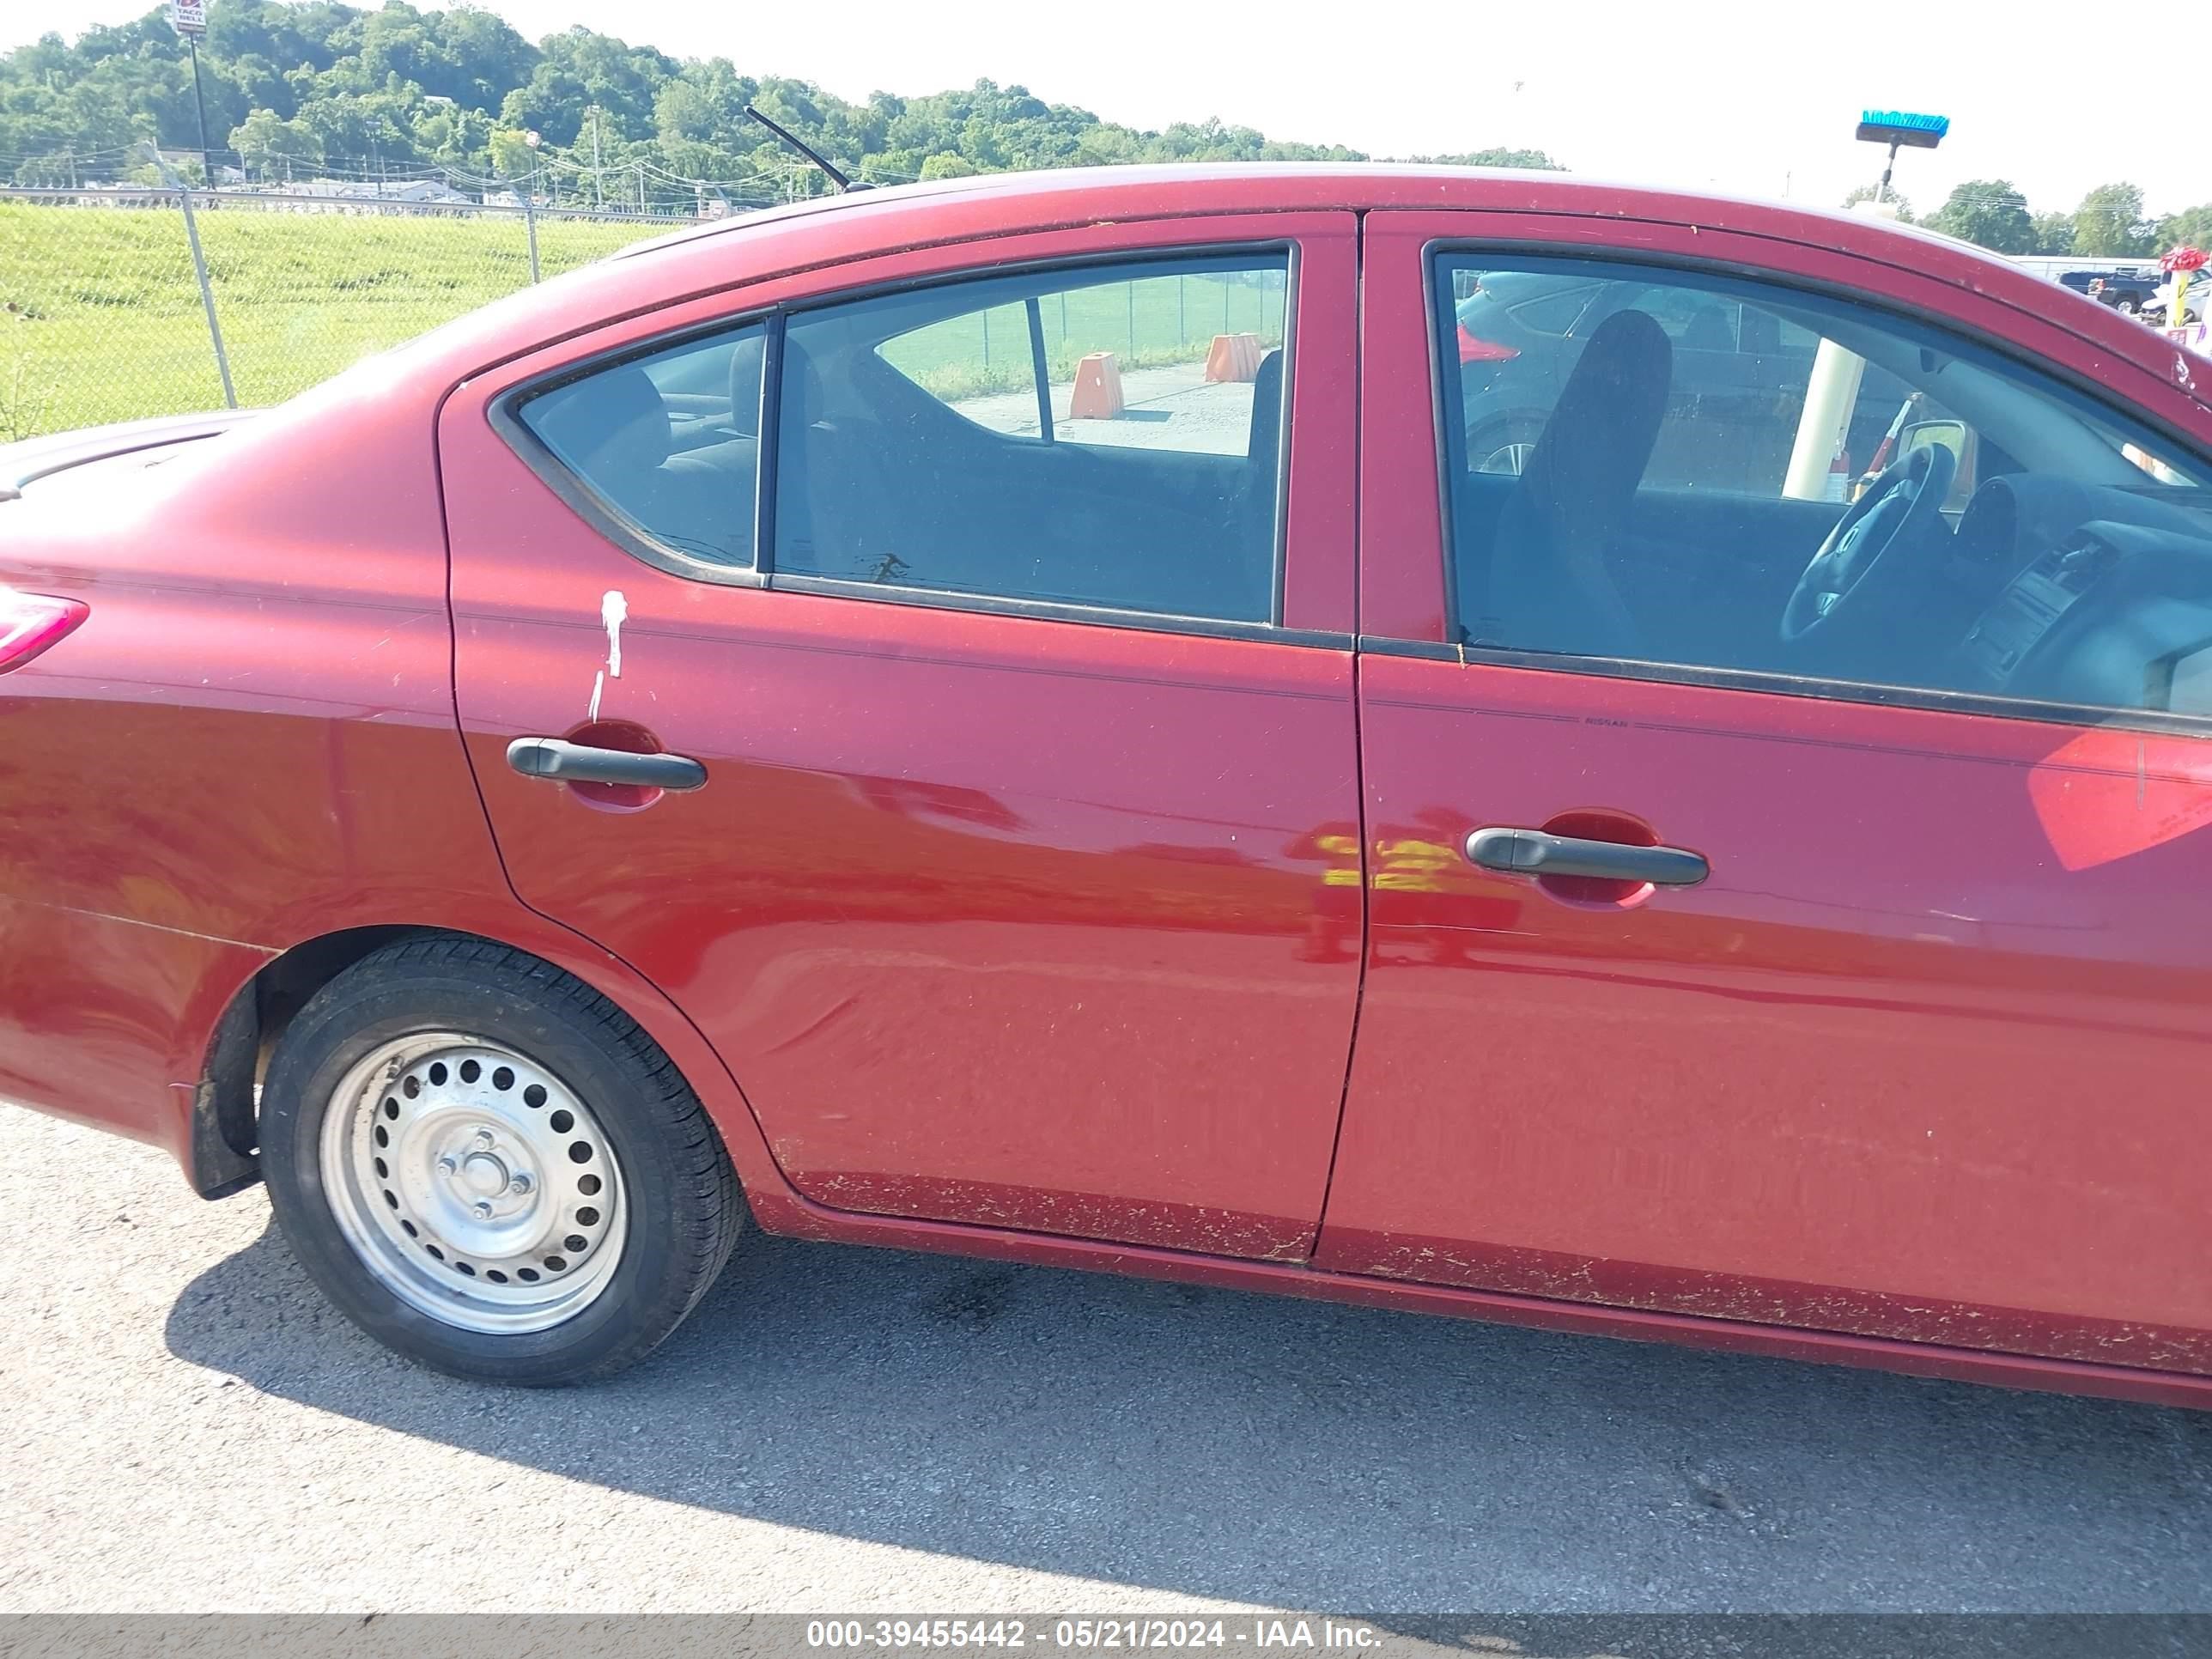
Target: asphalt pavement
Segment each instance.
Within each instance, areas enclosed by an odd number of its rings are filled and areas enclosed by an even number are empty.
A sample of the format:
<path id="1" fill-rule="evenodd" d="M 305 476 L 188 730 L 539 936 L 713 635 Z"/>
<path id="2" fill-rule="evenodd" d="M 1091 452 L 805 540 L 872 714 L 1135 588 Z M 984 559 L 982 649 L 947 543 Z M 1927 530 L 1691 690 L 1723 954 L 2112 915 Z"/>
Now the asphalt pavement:
<path id="1" fill-rule="evenodd" d="M 203 1204 L 161 1153 L 0 1107 L 0 1611 L 1163 1611 L 1219 1604 L 1352 1610 L 2212 1610 L 2212 1417 L 1078 1274 L 750 1237 L 692 1322 L 646 1367 L 589 1391 L 514 1393 L 442 1379 L 386 1355 L 325 1306 L 271 1227 L 261 1193 Z"/>

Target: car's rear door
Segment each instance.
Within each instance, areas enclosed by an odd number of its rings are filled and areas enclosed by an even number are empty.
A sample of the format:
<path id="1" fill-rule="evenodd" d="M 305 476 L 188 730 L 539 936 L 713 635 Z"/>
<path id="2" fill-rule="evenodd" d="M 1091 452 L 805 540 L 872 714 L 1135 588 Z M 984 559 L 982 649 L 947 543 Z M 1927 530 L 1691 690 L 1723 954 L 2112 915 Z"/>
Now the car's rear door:
<path id="1" fill-rule="evenodd" d="M 1354 220 L 1311 213 L 1097 227 L 889 257 L 672 307 L 500 368 L 450 399 L 440 430 L 453 554 L 459 710 L 501 851 L 521 898 L 623 957 L 662 987 L 712 1040 L 744 1089 L 781 1170 L 808 1199 L 853 1209 L 1286 1260 L 1309 1252 L 1321 1210 L 1356 1003 L 1360 896 L 1352 654 Z M 683 757 L 704 769 L 696 791 L 519 775 L 508 749 L 525 738 Z M 1252 340 L 1205 368 L 1223 317 Z"/>
<path id="2" fill-rule="evenodd" d="M 1376 213 L 1365 221 L 1361 732 L 1374 896 L 1359 1037 L 1318 1261 L 1336 1267 L 1536 1295 L 2131 1364 L 2212 1371 L 2212 1218 L 2200 1181 L 2212 1014 L 2212 731 L 2142 682 L 2105 707 L 2018 700 L 1945 649 L 2069 521 L 2053 504 L 2094 485 L 2119 512 L 2163 488 L 2122 454 L 2057 437 L 2100 406 L 2022 357 L 2080 353 L 2059 331 L 1898 270 L 1763 239 L 1481 215 Z M 1537 439 L 1516 502 L 1472 504 L 1464 446 L 1439 458 L 1425 434 L 1455 422 L 1437 319 L 1423 308 L 1462 260 L 1486 271 L 1525 262 L 1575 281 L 1626 260 L 1666 283 L 1766 306 L 1881 349 L 1896 370 L 1958 386 L 2045 465 L 1965 538 L 1929 540 L 1915 605 L 1844 649 L 1791 658 L 1777 635 L 1772 598 L 1707 581 L 1671 609 L 1640 607 L 1630 571 L 1650 439 L 1619 411 L 1667 405 L 1631 374 Z M 1498 590 L 1500 562 L 1537 556 L 1610 568 L 1641 639 L 1607 648 L 1537 634 Z M 1506 874 L 1473 861 L 1468 837 L 1480 830 L 1676 848 L 1711 870 L 1695 886 Z M 1801 538 L 1808 502 L 1713 491 L 1711 524 L 1754 564 L 1756 537 Z M 2110 370 L 2106 394 L 2177 404 L 2149 376 Z M 1980 328 L 2023 342 L 2021 358 L 1968 345 Z"/>

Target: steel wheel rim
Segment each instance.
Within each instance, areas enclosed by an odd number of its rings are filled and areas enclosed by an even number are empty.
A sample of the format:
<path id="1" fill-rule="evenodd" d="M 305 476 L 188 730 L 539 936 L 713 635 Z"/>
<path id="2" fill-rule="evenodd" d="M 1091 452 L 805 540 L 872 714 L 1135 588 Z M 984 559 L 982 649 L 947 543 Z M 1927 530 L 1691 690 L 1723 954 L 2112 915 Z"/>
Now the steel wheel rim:
<path id="1" fill-rule="evenodd" d="M 577 1316 L 606 1290 L 622 1256 L 629 1218 L 619 1163 L 595 1114 L 549 1068 L 501 1044 L 458 1032 L 422 1032 L 382 1043 L 349 1070 L 333 1091 L 323 1117 L 319 1165 L 326 1202 L 345 1242 L 377 1283 L 422 1313 L 460 1329 L 487 1334 L 538 1332 Z"/>
<path id="2" fill-rule="evenodd" d="M 1534 447 L 1534 441 L 1511 442 L 1495 447 L 1475 470 L 1486 474 L 1503 474 L 1518 476 L 1523 471 L 1526 462 Z"/>

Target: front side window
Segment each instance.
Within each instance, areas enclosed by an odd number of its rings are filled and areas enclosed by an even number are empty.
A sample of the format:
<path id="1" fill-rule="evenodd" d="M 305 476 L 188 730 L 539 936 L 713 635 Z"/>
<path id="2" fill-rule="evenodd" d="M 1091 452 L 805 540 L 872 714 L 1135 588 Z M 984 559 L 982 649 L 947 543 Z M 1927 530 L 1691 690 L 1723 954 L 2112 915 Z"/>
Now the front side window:
<path id="1" fill-rule="evenodd" d="M 1264 623 L 1273 616 L 1286 390 L 1283 360 L 1290 285 L 1288 255 L 1269 252 L 1100 265 L 962 282 L 886 294 L 794 313 L 785 325 L 773 572 L 905 590 L 1235 622 Z"/>
<path id="2" fill-rule="evenodd" d="M 1838 684 L 2024 699 L 2035 703 L 2212 715 L 2212 509 L 2204 464 L 2052 380 L 1922 324 L 1820 295 L 1729 277 L 1600 262 L 1439 254 L 1433 272 L 1454 601 L 1462 641 L 1493 649 L 1670 669 L 1781 676 L 1805 689 Z"/>
<path id="3" fill-rule="evenodd" d="M 526 398 L 515 410 L 519 420 L 586 490 L 592 503 L 631 535 L 710 566 L 743 568 L 752 566 L 764 328 L 752 324 L 599 367 Z"/>

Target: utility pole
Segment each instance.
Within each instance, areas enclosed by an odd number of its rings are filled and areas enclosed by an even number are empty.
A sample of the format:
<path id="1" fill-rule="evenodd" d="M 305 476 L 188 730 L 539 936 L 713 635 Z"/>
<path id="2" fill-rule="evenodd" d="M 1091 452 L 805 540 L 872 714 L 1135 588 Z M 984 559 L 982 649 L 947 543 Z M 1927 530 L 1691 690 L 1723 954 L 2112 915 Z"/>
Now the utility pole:
<path id="1" fill-rule="evenodd" d="M 203 161 L 204 179 L 207 187 L 212 189 L 216 183 L 212 164 L 202 81 L 197 50 L 197 36 L 187 35 L 188 50 L 191 66 L 200 146 Z"/>
<path id="2" fill-rule="evenodd" d="M 596 208 L 604 210 L 603 181 L 600 175 L 601 158 L 599 108 L 595 102 L 589 109 L 592 122 L 594 194 Z"/>
<path id="3" fill-rule="evenodd" d="M 174 32 L 186 41 L 191 64 L 204 183 L 211 189 L 215 183 L 202 80 L 197 49 L 197 40 L 206 32 L 206 0 L 169 0 L 169 21 Z"/>

